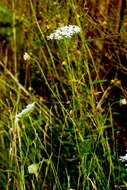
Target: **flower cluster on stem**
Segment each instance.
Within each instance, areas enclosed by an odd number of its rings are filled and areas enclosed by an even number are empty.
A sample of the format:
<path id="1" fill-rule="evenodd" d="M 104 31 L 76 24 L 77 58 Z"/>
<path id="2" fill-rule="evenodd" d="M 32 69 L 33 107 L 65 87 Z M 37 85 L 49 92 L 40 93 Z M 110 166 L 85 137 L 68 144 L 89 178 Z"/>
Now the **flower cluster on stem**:
<path id="1" fill-rule="evenodd" d="M 81 30 L 81 28 L 75 25 L 70 25 L 66 26 L 60 27 L 57 29 L 46 38 L 49 40 L 54 40 L 52 39 L 59 40 L 66 38 L 71 38 L 73 34 L 74 36 L 75 33 L 79 33 Z"/>

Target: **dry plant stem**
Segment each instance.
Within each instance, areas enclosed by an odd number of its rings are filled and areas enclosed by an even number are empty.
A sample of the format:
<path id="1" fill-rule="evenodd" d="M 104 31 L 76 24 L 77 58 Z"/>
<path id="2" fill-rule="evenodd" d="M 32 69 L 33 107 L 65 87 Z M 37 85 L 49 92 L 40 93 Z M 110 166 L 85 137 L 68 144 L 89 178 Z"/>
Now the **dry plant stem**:
<path id="1" fill-rule="evenodd" d="M 17 133 L 18 145 L 19 150 L 20 154 L 20 159 L 22 163 L 23 161 L 22 151 L 21 142 L 21 134 L 20 130 L 21 130 L 18 124 L 18 122 L 15 122 L 15 125 Z M 25 166 L 21 166 L 20 169 L 21 177 L 20 184 L 20 188 L 21 190 L 25 190 L 24 176 L 24 172 L 22 171 L 23 169 L 21 168 Z"/>
<path id="2" fill-rule="evenodd" d="M 95 109 L 95 102 L 94 93 L 93 95 L 94 88 L 92 80 L 91 75 L 89 68 L 88 62 L 83 61 L 85 62 L 84 63 L 86 67 L 87 72 L 89 79 L 90 86 L 91 100 L 91 105 L 93 109 L 94 111 Z"/>
<path id="3" fill-rule="evenodd" d="M 19 87 L 21 90 L 22 88 L 23 93 L 24 91 L 25 93 L 28 97 L 31 97 L 30 93 L 20 84 L 17 78 L 15 78 L 15 76 L 5 67 L 1 61 L 0 60 L 0 64 L 11 77 Z M 42 109 L 42 105 L 41 107 L 38 103 L 36 103 L 39 107 L 40 111 L 41 109 L 45 115 L 46 119 L 49 120 L 49 118 L 50 114 L 43 108 Z M 2 80 L 2 82 L 3 82 L 3 81 Z M 5 84 L 6 84 L 6 83 L 5 82 Z"/>
<path id="4" fill-rule="evenodd" d="M 94 190 L 97 190 L 97 188 L 94 182 L 88 177 L 88 179 L 91 183 Z"/>
<path id="5" fill-rule="evenodd" d="M 19 185 L 18 189 L 21 190 L 25 190 L 24 175 L 23 169 L 21 168 L 25 167 L 21 165 L 19 168 L 19 162 L 18 158 L 20 155 L 20 161 L 22 165 L 23 159 L 22 155 L 21 140 L 21 133 L 20 129 L 21 130 L 19 126 L 17 121 L 15 119 L 12 130 L 12 135 L 13 137 L 12 142 L 10 146 L 10 152 L 11 166 L 14 170 L 16 173 L 20 174 Z M 17 151 L 17 150 L 19 150 L 19 156 Z"/>
<path id="6" fill-rule="evenodd" d="M 127 188 L 127 185 L 115 185 L 114 187 L 118 189 L 125 188 Z"/>
<path id="7" fill-rule="evenodd" d="M 12 28 L 13 36 L 13 48 L 14 62 L 14 72 L 16 76 L 17 70 L 17 57 L 16 48 L 17 50 L 16 45 L 16 26 L 15 28 L 16 22 L 15 8 L 15 2 L 16 1 L 12 0 L 12 4 L 13 14 L 12 20 L 13 19 L 12 21 L 13 25 L 13 30 Z"/>
<path id="8" fill-rule="evenodd" d="M 7 69 L 1 61 L 0 60 L 0 64 L 10 76 L 15 82 L 19 87 L 21 90 L 22 88 L 23 93 L 24 91 L 25 93 L 28 97 L 31 97 L 30 93 L 21 85 L 16 77 Z M 47 119 L 48 120 L 49 120 L 49 116 L 50 114 L 43 108 L 37 103 L 37 104 L 39 107 L 39 109 L 41 109 L 45 115 L 45 116 Z"/>
<path id="9" fill-rule="evenodd" d="M 10 155 L 11 167 L 13 167 L 13 169 L 19 168 L 18 167 L 17 152 L 17 147 L 16 143 L 17 139 L 17 132 L 15 122 L 12 129 L 11 127 L 10 135 L 12 135 L 12 141 L 10 145 L 10 149 L 9 153 Z M 14 164 L 15 162 L 15 168 L 14 166 L 13 162 Z"/>
<path id="10" fill-rule="evenodd" d="M 30 65 L 29 60 L 27 63 L 26 61 L 25 74 L 25 85 L 23 86 L 27 86 L 28 83 L 30 87 Z"/>
<path id="11" fill-rule="evenodd" d="M 23 93 L 24 91 L 26 95 L 29 96 L 30 96 L 29 92 L 21 85 L 16 77 L 7 69 L 1 61 L 0 60 L 0 64 L 10 76 L 15 82 L 19 87 L 19 88 L 23 90 Z"/>
<path id="12" fill-rule="evenodd" d="M 116 21 L 114 30 L 115 32 L 119 32 L 120 16 L 120 14 L 122 6 L 122 1 L 124 0 L 117 0 L 117 4 L 115 5 L 117 5 L 116 9 L 117 9 Z"/>
<path id="13" fill-rule="evenodd" d="M 121 12 L 122 14 L 123 15 L 124 8 L 127 8 L 125 7 L 126 5 L 126 0 L 115 0 L 115 2 L 114 4 L 114 0 L 110 0 L 109 2 L 108 13 L 108 19 L 110 24 L 110 18 L 112 17 L 112 13 L 111 11 L 113 8 L 113 13 L 115 10 L 115 17 L 113 19 L 113 26 L 112 24 L 113 31 L 114 33 L 118 33 L 120 32 L 121 24 L 123 20 L 123 16 L 121 18 Z M 113 5 L 112 8 L 112 9 L 111 10 L 111 5 Z"/>
<path id="14" fill-rule="evenodd" d="M 93 64 L 93 66 L 95 70 L 97 78 L 98 81 L 100 79 L 98 70 L 97 69 L 94 61 L 90 50 L 87 44 L 85 46 L 87 51 L 88 51 L 90 57 Z M 100 82 L 100 86 L 103 93 L 104 91 L 102 84 Z"/>
<path id="15" fill-rule="evenodd" d="M 105 91 L 102 96 L 99 102 L 98 103 L 97 108 L 101 108 L 101 106 L 104 100 L 108 95 L 110 89 L 111 89 L 110 85 Z"/>
<path id="16" fill-rule="evenodd" d="M 15 122 L 14 121 L 13 126 L 11 129 L 10 134 L 12 137 L 12 142 L 10 144 L 9 156 L 10 160 L 10 166 L 13 171 L 15 174 L 19 174 L 19 168 L 18 153 L 17 155 L 18 149 L 17 142 L 18 138 L 17 133 L 17 127 Z M 17 184 L 15 184 L 15 186 L 16 188 L 19 189 L 19 187 L 16 187 Z M 10 176 L 9 177 L 10 179 Z"/>
<path id="17" fill-rule="evenodd" d="M 53 58 L 52 54 L 46 40 L 45 39 L 45 35 L 44 37 L 43 31 L 42 31 L 37 19 L 35 10 L 34 9 L 32 1 L 30 0 L 30 3 L 34 18 L 35 18 L 36 24 L 41 35 L 42 35 L 42 39 L 43 38 L 45 43 L 50 56 L 53 67 L 56 75 L 59 80 L 59 76 L 57 72 L 55 64 Z"/>

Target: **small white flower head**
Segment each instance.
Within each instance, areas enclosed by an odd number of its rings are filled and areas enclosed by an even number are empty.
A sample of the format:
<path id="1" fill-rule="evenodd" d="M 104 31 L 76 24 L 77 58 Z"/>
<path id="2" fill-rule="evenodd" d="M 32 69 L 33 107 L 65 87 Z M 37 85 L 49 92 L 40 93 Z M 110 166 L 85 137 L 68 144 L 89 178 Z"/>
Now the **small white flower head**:
<path id="1" fill-rule="evenodd" d="M 75 25 L 68 25 L 70 26 L 66 26 L 60 27 L 57 29 L 46 38 L 49 40 L 54 40 L 52 39 L 59 40 L 66 38 L 71 38 L 73 34 L 78 33 L 81 31 L 81 28 Z"/>
<path id="2" fill-rule="evenodd" d="M 127 161 L 127 154 L 123 155 L 125 156 L 120 156 L 120 160 L 124 162 L 125 161 Z"/>
<path id="3" fill-rule="evenodd" d="M 124 98 L 120 100 L 120 105 L 126 105 L 127 104 L 127 100 Z"/>
<path id="4" fill-rule="evenodd" d="M 30 56 L 26 51 L 23 56 L 23 58 L 25 61 L 30 60 L 31 57 Z"/>
<path id="5" fill-rule="evenodd" d="M 28 170 L 29 174 L 37 174 L 39 168 L 39 164 L 35 163 L 36 164 L 30 164 L 32 165 L 28 166 Z"/>
<path id="6" fill-rule="evenodd" d="M 35 102 L 32 103 L 27 105 L 25 109 L 23 109 L 20 113 L 16 115 L 16 117 L 15 121 L 18 122 L 24 115 L 28 113 L 34 108 L 35 104 Z"/>

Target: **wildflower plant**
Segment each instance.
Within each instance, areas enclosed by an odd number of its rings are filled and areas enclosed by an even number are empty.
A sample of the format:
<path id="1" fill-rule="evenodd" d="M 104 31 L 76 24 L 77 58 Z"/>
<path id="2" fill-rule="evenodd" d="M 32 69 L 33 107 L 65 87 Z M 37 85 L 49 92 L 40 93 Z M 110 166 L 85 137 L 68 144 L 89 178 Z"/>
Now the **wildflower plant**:
<path id="1" fill-rule="evenodd" d="M 60 27 L 57 29 L 46 38 L 49 40 L 53 40 L 53 39 L 57 40 L 61 40 L 65 38 L 70 38 L 75 34 L 80 32 L 81 30 L 81 28 L 75 25 L 68 25 L 70 26 L 66 26 Z"/>
<path id="2" fill-rule="evenodd" d="M 28 113 L 34 108 L 35 104 L 35 102 L 32 103 L 27 105 L 25 109 L 24 109 L 18 114 L 16 114 L 16 118 L 15 121 L 18 122 L 22 117 Z"/>

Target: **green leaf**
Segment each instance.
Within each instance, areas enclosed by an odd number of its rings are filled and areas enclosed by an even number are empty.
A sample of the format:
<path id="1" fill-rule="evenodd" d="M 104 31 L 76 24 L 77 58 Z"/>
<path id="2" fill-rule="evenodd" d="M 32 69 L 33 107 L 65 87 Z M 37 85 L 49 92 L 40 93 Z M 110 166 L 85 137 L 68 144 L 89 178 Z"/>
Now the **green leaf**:
<path id="1" fill-rule="evenodd" d="M 107 80 L 94 80 L 93 83 L 94 84 L 107 82 Z"/>
<path id="2" fill-rule="evenodd" d="M 95 41 L 95 39 L 90 39 L 92 40 L 85 40 L 85 43 L 88 44 L 93 43 L 91 42 Z"/>

